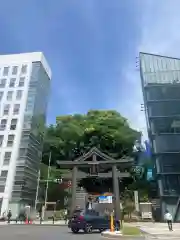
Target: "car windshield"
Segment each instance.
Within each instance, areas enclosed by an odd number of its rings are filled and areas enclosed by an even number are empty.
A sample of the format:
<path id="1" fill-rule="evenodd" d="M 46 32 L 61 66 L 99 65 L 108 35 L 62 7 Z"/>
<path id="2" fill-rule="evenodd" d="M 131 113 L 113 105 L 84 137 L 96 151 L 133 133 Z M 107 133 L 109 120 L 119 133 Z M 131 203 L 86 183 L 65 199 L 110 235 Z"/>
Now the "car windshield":
<path id="1" fill-rule="evenodd" d="M 88 215 L 99 216 L 99 213 L 94 210 L 87 210 L 77 209 L 79 210 L 75 210 L 73 214 L 75 216 L 81 216 Z"/>
<path id="2" fill-rule="evenodd" d="M 86 210 L 84 213 L 88 215 L 99 216 L 99 213 L 92 209 L 90 210 Z"/>

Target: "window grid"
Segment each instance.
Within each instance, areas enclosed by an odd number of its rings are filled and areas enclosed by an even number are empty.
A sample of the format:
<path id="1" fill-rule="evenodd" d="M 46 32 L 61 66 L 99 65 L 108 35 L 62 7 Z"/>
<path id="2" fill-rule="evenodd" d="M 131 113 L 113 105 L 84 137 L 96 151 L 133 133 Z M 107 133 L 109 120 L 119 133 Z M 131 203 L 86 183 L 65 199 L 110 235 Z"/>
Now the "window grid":
<path id="1" fill-rule="evenodd" d="M 11 78 L 10 80 L 9 87 L 14 87 L 15 86 L 16 78 Z"/>
<path id="2" fill-rule="evenodd" d="M 22 65 L 21 72 L 21 74 L 26 74 L 27 72 L 27 65 Z"/>
<path id="3" fill-rule="evenodd" d="M 4 93 L 5 92 L 0 92 L 0 102 L 2 100 Z"/>
<path id="4" fill-rule="evenodd" d="M 10 101 L 12 100 L 13 95 L 13 91 L 8 91 L 7 96 L 7 100 Z"/>
<path id="5" fill-rule="evenodd" d="M 4 193 L 5 189 L 5 185 L 0 185 L 0 193 Z"/>
<path id="6" fill-rule="evenodd" d="M 19 114 L 20 108 L 20 104 L 15 104 L 13 109 L 13 113 L 14 115 Z"/>
<path id="7" fill-rule="evenodd" d="M 20 77 L 18 86 L 21 87 L 23 87 L 25 82 L 25 77 Z"/>
<path id="8" fill-rule="evenodd" d="M 7 147 L 8 146 L 12 146 L 14 142 L 14 138 L 15 136 L 11 134 L 12 135 L 8 135 Z"/>
<path id="9" fill-rule="evenodd" d="M 9 114 L 10 104 L 5 104 L 4 106 L 3 115 L 8 115 Z"/>
<path id="10" fill-rule="evenodd" d="M 5 152 L 3 164 L 3 166 L 8 166 L 10 162 L 11 158 L 11 152 Z"/>
<path id="11" fill-rule="evenodd" d="M 7 125 L 7 119 L 2 119 L 0 123 L 0 130 L 5 130 Z"/>
<path id="12" fill-rule="evenodd" d="M 4 67 L 3 72 L 3 76 L 8 76 L 9 72 L 9 67 Z"/>
<path id="13" fill-rule="evenodd" d="M 1 79 L 0 80 L 0 88 L 5 88 L 7 80 L 8 79 L 3 78 Z"/>
<path id="14" fill-rule="evenodd" d="M 21 90 L 17 90 L 16 95 L 16 100 L 20 100 L 22 97 L 22 95 L 23 91 Z"/>
<path id="15" fill-rule="evenodd" d="M 13 66 L 12 69 L 12 75 L 17 75 L 18 70 L 18 66 Z"/>
<path id="16" fill-rule="evenodd" d="M 4 138 L 4 135 L 0 135 L 0 146 L 2 146 Z"/>
<path id="17" fill-rule="evenodd" d="M 1 177 L 7 177 L 8 173 L 8 171 L 6 170 L 2 170 L 1 173 Z"/>
<path id="18" fill-rule="evenodd" d="M 17 125 L 17 119 L 12 119 L 11 121 L 10 130 L 15 130 Z"/>

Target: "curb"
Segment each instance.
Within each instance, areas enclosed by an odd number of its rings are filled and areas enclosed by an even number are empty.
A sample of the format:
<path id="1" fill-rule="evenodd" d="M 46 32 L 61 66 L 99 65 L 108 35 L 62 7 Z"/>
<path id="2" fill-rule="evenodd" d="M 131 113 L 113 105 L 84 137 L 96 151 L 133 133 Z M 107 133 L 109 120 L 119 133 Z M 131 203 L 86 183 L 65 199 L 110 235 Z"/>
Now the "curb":
<path id="1" fill-rule="evenodd" d="M 146 238 L 146 237 L 142 235 L 139 236 L 125 235 L 116 234 L 118 235 L 113 235 L 110 233 L 104 232 L 100 234 L 102 235 L 101 236 L 105 238 L 113 239 L 117 239 L 118 237 L 118 239 L 127 240 L 137 239 L 138 240 L 145 240 Z"/>
<path id="2" fill-rule="evenodd" d="M 67 225 L 61 224 L 49 224 L 47 223 L 48 224 L 44 223 L 46 224 L 41 223 L 43 224 L 39 224 L 33 223 L 35 224 L 31 223 L 33 224 L 19 224 L 11 223 L 13 224 L 3 223 L 5 224 L 0 224 L 0 228 L 2 226 L 46 226 L 61 227 L 67 227 Z"/>

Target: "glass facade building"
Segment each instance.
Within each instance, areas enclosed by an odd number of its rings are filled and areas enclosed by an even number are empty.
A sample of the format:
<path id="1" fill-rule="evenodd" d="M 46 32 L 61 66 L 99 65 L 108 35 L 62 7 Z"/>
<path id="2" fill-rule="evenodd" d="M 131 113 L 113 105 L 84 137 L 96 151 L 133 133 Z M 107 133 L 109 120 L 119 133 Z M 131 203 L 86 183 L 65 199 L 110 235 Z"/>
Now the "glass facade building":
<path id="1" fill-rule="evenodd" d="M 180 59 L 173 58 L 156 55 L 145 53 L 140 53 L 140 71 L 146 117 L 149 137 L 152 147 L 152 154 L 155 165 L 156 173 L 156 177 L 158 184 L 159 195 L 161 204 L 161 215 L 162 219 L 167 208 L 172 214 L 175 221 L 180 221 L 180 210 L 179 206 L 180 200 Z"/>
<path id="2" fill-rule="evenodd" d="M 46 114 L 50 85 L 51 71 L 42 53 L 28 53 L 26 54 L 19 54 L 0 56 L 0 141 L 0 209 L 1 215 L 10 208 L 14 217 L 18 213 L 21 207 L 28 206 L 34 207 L 36 195 L 38 176 L 42 154 L 43 141 L 46 118 Z"/>
<path id="3" fill-rule="evenodd" d="M 32 73 L 30 79 L 26 106 L 24 114 L 24 119 L 21 140 L 19 151 L 19 155 L 17 160 L 15 180 L 12 195 L 12 201 L 17 201 L 21 200 L 29 204 L 29 205 L 33 205 L 36 193 L 37 183 L 37 176 L 39 169 L 42 152 L 44 131 L 44 127 L 46 119 L 47 100 L 49 89 L 49 85 L 50 83 L 49 78 L 40 62 L 32 63 Z"/>

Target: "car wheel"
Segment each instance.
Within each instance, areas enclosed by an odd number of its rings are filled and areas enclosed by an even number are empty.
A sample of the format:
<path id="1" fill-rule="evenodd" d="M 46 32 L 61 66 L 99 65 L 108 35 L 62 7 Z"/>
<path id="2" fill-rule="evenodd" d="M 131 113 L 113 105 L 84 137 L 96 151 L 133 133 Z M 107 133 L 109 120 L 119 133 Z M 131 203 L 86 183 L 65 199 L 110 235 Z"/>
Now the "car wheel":
<path id="1" fill-rule="evenodd" d="M 71 228 L 71 231 L 74 233 L 78 233 L 79 231 L 79 229 L 77 228 Z"/>
<path id="2" fill-rule="evenodd" d="M 92 233 L 92 229 L 93 231 L 92 226 L 91 224 L 86 224 L 86 226 L 84 230 L 85 233 Z"/>
<path id="3" fill-rule="evenodd" d="M 98 230 L 100 231 L 99 232 L 101 233 L 106 230 L 102 228 Z"/>

